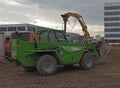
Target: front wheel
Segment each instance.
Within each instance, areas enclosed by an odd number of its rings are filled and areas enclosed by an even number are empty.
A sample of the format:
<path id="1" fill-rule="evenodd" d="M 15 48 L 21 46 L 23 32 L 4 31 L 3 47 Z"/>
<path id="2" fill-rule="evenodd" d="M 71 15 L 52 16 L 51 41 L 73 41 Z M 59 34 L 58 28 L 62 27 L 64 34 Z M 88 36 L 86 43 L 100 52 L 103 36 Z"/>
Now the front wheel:
<path id="1" fill-rule="evenodd" d="M 57 63 L 55 58 L 53 56 L 49 55 L 45 55 L 41 56 L 38 60 L 36 64 L 36 68 L 39 74 L 42 75 L 51 75 L 55 73 L 57 67 Z"/>
<path id="2" fill-rule="evenodd" d="M 82 69 L 87 70 L 92 68 L 94 64 L 94 60 L 95 58 L 92 53 L 88 52 L 86 52 L 83 56 L 80 62 L 80 65 Z"/>

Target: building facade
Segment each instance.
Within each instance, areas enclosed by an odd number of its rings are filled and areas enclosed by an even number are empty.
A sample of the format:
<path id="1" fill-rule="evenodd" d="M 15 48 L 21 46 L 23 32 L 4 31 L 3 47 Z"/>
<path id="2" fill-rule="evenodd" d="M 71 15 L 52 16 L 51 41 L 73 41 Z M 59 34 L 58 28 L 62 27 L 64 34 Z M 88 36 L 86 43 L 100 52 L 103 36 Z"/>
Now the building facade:
<path id="1" fill-rule="evenodd" d="M 18 31 L 16 32 L 38 32 L 39 30 L 46 29 L 46 27 L 36 26 L 38 25 L 26 24 L 6 24 L 4 25 L 0 25 L 0 33 L 4 33 L 6 37 L 8 37 L 12 34 L 11 33 Z M 48 27 L 47 29 L 49 29 Z"/>
<path id="2" fill-rule="evenodd" d="M 104 36 L 106 41 L 110 44 L 120 44 L 120 2 L 113 2 L 109 3 L 105 3 L 104 8 L 104 29 L 105 27 L 104 32 L 105 33 Z"/>

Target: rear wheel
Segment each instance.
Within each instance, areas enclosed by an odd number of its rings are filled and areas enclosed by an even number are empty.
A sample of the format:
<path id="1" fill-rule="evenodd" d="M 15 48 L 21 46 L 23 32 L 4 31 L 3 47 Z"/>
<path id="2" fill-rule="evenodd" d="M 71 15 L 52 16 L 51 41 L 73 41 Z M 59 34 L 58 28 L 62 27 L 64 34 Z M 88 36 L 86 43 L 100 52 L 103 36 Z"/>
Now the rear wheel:
<path id="1" fill-rule="evenodd" d="M 45 55 L 41 56 L 38 60 L 36 64 L 36 68 L 39 74 L 42 75 L 50 75 L 55 73 L 57 67 L 57 63 L 55 58 L 53 56 L 49 55 Z"/>
<path id="2" fill-rule="evenodd" d="M 95 58 L 92 53 L 88 52 L 86 52 L 83 56 L 80 62 L 80 65 L 82 69 L 87 70 L 92 68 L 94 64 L 94 60 Z"/>

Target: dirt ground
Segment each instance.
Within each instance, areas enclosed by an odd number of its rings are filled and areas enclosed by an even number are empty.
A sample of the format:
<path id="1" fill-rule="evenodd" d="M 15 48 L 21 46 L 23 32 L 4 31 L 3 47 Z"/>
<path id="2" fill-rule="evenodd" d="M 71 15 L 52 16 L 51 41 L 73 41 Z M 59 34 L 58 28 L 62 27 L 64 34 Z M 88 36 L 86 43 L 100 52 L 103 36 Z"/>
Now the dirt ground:
<path id="1" fill-rule="evenodd" d="M 15 64 L 11 63 L 4 62 L 0 62 L 0 88 L 120 88 L 120 46 L 113 46 L 107 57 L 103 59 L 96 61 L 93 69 L 85 71 L 85 70 L 80 69 L 80 68 L 75 66 L 75 67 L 68 69 L 66 69 L 62 67 L 59 68 L 55 75 L 49 76 L 39 76 L 39 75 L 36 71 L 34 72 L 29 72 L 31 73 L 24 72 L 22 67 L 20 66 L 16 66 Z"/>

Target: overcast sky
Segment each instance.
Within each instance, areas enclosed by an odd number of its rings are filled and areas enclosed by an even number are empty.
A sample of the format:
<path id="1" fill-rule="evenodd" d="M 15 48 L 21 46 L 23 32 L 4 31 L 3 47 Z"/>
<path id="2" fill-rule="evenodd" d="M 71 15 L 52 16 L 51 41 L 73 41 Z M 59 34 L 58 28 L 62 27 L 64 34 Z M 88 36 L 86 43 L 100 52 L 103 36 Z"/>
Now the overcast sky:
<path id="1" fill-rule="evenodd" d="M 42 26 L 44 26 L 52 28 L 62 29 L 63 20 L 62 19 L 60 15 L 69 12 L 73 12 L 78 13 L 82 15 L 88 27 L 88 29 L 92 36 L 93 35 L 99 34 L 103 35 L 104 25 L 104 3 L 116 1 L 120 1 L 120 0 L 0 0 L 0 24 L 17 23 L 30 23 Z M 68 30 L 69 31 L 77 33 L 81 33 L 78 23 L 75 29 L 70 26 Z M 70 23 L 73 27 L 73 18 L 70 22 Z"/>

